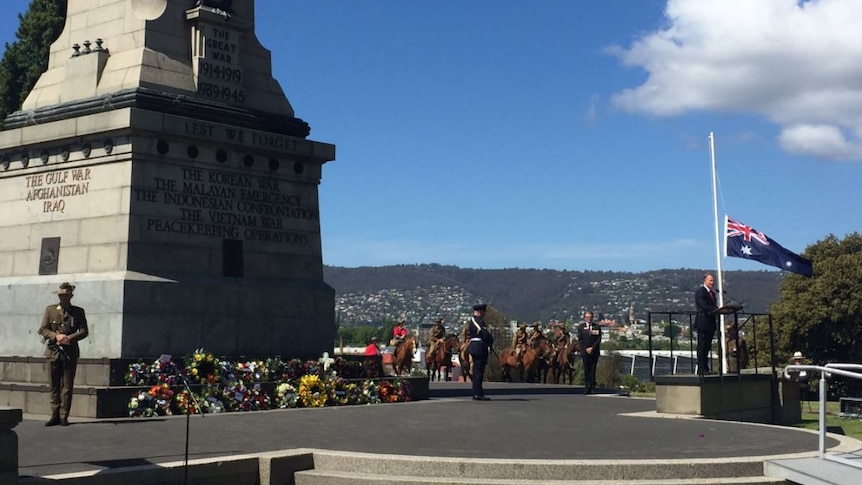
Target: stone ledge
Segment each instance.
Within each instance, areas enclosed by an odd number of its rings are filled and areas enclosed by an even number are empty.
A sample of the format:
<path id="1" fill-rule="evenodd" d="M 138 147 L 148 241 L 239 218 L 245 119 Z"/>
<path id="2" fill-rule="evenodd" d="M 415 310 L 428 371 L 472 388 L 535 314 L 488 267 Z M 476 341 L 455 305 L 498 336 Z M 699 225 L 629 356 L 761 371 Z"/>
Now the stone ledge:
<path id="1" fill-rule="evenodd" d="M 130 364 L 138 361 L 138 359 L 84 358 L 78 359 L 76 382 L 84 386 L 124 386 L 124 378 Z M 48 385 L 48 375 L 45 368 L 46 360 L 43 356 L 2 356 L 0 360 L 0 383 L 13 383 L 43 385 Z"/>
<path id="2" fill-rule="evenodd" d="M 299 118 L 231 106 L 189 95 L 169 93 L 144 87 L 137 87 L 123 90 L 106 95 L 87 98 L 25 111 L 17 111 L 9 114 L 5 121 L 6 130 L 36 125 L 108 111 L 126 108 L 138 108 L 163 113 L 181 113 L 185 116 L 202 120 L 232 124 L 239 123 L 246 127 L 306 139 L 310 133 L 310 127 L 307 122 Z"/>
<path id="3" fill-rule="evenodd" d="M 43 484 L 48 480 L 61 481 L 65 484 L 76 485 L 114 485 L 118 483 L 153 484 L 182 483 L 186 472 L 185 464 L 181 461 L 120 468 L 112 468 L 98 471 L 74 473 L 41 477 L 20 477 L 17 485 L 30 485 Z M 239 455 L 235 456 L 190 460 L 187 468 L 189 483 L 205 483 L 215 485 L 258 485 L 259 459 L 254 455 Z"/>
<path id="4" fill-rule="evenodd" d="M 23 411 L 19 408 L 13 408 L 5 406 L 0 406 L 0 431 L 10 430 L 16 427 L 23 419 Z"/>

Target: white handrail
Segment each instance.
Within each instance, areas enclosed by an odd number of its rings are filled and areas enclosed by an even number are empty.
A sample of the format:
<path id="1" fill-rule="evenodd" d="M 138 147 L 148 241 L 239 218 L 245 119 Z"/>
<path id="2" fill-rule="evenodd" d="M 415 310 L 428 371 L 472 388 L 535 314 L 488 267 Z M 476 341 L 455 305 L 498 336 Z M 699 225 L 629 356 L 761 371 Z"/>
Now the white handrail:
<path id="1" fill-rule="evenodd" d="M 821 373 L 821 378 L 819 384 L 819 457 L 822 459 L 827 459 L 860 468 L 858 461 L 847 460 L 837 456 L 830 456 L 825 453 L 826 415 L 827 390 L 826 381 L 833 374 L 856 379 L 862 379 L 862 372 L 853 372 L 843 369 L 856 369 L 862 371 L 862 364 L 844 363 L 830 363 L 823 366 L 811 365 L 789 365 L 785 367 L 784 372 L 785 378 L 790 379 L 789 371 L 815 371 Z"/>

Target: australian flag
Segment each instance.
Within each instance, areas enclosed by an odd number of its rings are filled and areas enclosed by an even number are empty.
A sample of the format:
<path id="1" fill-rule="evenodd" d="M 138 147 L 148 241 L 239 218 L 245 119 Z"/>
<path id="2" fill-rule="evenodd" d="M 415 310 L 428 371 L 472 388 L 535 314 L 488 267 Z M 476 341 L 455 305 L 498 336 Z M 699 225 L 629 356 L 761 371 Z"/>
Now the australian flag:
<path id="1" fill-rule="evenodd" d="M 763 263 L 806 276 L 813 276 L 812 264 L 810 260 L 805 259 L 783 247 L 762 233 L 727 216 L 725 220 L 726 237 L 725 246 L 725 255 L 729 256 L 755 260 Z"/>

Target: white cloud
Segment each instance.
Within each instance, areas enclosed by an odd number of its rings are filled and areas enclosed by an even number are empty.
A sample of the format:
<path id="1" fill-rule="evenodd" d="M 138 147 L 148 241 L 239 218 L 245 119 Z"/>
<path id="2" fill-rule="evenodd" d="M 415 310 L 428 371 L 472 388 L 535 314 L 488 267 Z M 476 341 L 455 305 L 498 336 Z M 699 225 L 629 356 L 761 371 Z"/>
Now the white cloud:
<path id="1" fill-rule="evenodd" d="M 862 16 L 862 2 L 847 0 L 669 0 L 666 9 L 666 26 L 640 37 L 627 48 L 613 46 L 607 51 L 619 57 L 625 66 L 644 68 L 649 75 L 642 85 L 618 93 L 611 98 L 615 106 L 624 110 L 660 116 L 674 116 L 694 111 L 716 111 L 760 114 L 782 127 L 779 143 L 787 152 L 834 160 L 862 160 L 862 36 L 857 22 Z"/>
<path id="2" fill-rule="evenodd" d="M 779 138 L 779 142 L 782 148 L 789 152 L 809 155 L 814 157 L 841 160 L 862 160 L 862 146 L 848 142 L 843 133 L 836 126 L 822 125 L 810 125 L 800 124 L 784 128 Z"/>

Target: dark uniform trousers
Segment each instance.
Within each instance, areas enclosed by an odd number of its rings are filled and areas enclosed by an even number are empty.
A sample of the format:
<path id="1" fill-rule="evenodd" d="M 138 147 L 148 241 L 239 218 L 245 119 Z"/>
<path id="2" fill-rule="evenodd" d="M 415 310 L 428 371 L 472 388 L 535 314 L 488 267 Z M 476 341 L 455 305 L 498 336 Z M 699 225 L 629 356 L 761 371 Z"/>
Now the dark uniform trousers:
<path id="1" fill-rule="evenodd" d="M 473 396 L 484 396 L 484 391 L 483 387 L 484 375 L 488 360 L 488 354 L 487 351 L 483 353 L 471 354 L 473 365 L 473 373 L 472 386 Z"/>

